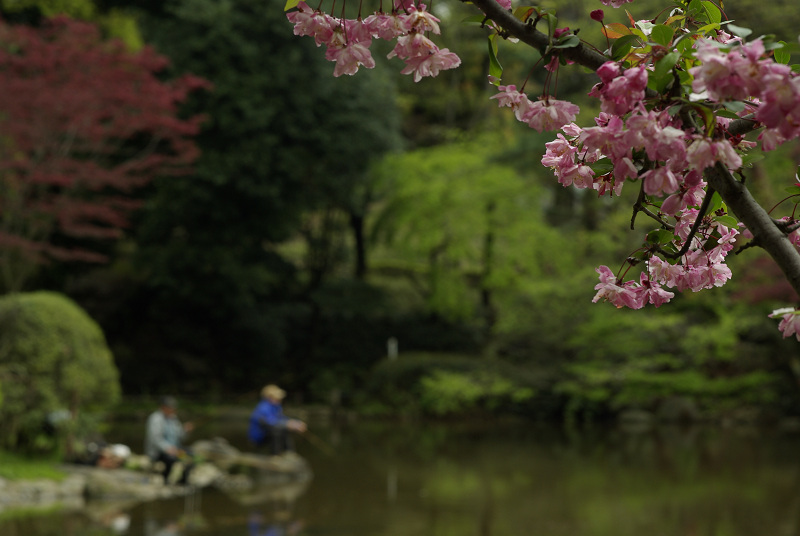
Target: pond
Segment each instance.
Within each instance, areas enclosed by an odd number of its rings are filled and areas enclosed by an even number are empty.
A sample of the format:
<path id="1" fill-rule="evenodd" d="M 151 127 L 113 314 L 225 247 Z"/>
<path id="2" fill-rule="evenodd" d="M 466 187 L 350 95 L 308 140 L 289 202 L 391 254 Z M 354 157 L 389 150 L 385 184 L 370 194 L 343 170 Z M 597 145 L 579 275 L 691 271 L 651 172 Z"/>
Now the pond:
<path id="1" fill-rule="evenodd" d="M 315 428 L 314 442 L 301 439 L 297 449 L 314 467 L 314 479 L 304 486 L 240 498 L 210 488 L 185 498 L 130 505 L 105 505 L 90 512 L 52 513 L 0 522 L 0 536 L 70 536 L 126 534 L 132 536 L 277 536 L 281 535 L 370 536 L 681 536 L 704 535 L 751 536 L 800 534 L 800 435 L 768 430 L 677 427 L 634 431 L 615 428 L 570 431 L 557 427 L 520 422 L 486 425 L 360 423 L 340 428 Z M 230 442 L 244 447 L 243 435 L 227 432 Z M 226 423 L 218 423 L 210 434 L 224 432 Z"/>

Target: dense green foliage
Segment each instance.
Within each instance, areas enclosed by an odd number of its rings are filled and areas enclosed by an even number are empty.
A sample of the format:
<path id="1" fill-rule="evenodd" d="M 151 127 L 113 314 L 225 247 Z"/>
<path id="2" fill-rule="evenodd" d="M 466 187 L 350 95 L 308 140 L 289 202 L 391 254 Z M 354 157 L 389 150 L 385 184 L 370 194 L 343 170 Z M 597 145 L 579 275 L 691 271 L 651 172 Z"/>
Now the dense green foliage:
<path id="1" fill-rule="evenodd" d="M 395 359 L 385 359 L 378 362 L 370 374 L 365 393 L 367 397 L 363 407 L 364 412 L 378 414 L 388 413 L 408 416 L 421 415 L 445 416 L 470 414 L 474 416 L 494 412 L 510 412 L 520 414 L 537 413 L 530 403 L 538 390 L 546 387 L 542 379 L 523 369 L 499 360 L 490 360 L 455 354 L 407 353 Z"/>
<path id="2" fill-rule="evenodd" d="M 197 140 L 203 154 L 191 174 L 160 180 L 139 199 L 146 204 L 129 233 L 117 244 L 114 264 L 92 271 L 55 264 L 30 287 L 64 291 L 88 310 L 106 332 L 127 394 L 171 392 L 206 399 L 228 399 L 231 393 L 250 393 L 275 380 L 306 401 L 341 400 L 374 412 L 399 411 L 444 415 L 493 411 L 551 418 L 609 417 L 629 408 L 657 411 L 671 400 L 688 399 L 704 416 L 721 417 L 752 407 L 766 414 L 796 414 L 800 405 L 800 352 L 796 343 L 782 340 L 765 315 L 788 295 L 769 260 L 748 249 L 735 262 L 736 278 L 725 288 L 701 295 L 682 296 L 661 309 L 630 313 L 592 302 L 595 265 L 621 260 L 641 246 L 629 229 L 631 216 L 592 194 L 564 189 L 538 162 L 550 137 L 518 125 L 490 100 L 483 65 L 487 54 L 476 25 L 451 25 L 441 41 L 466 58 L 465 67 L 416 84 L 384 68 L 338 79 L 311 40 L 295 38 L 279 7 L 259 0 L 97 1 L 103 14 L 117 7 L 136 15 L 143 39 L 172 60 L 170 77 L 189 72 L 212 81 L 213 90 L 194 97 L 183 113 L 206 115 L 205 128 Z M 747 179 L 766 206 L 782 198 L 776 184 L 795 171 L 796 149 L 787 145 L 768 168 L 757 168 Z M 542 68 L 527 78 L 539 58 L 504 49 L 505 83 L 526 83 L 531 96 L 542 89 Z M 586 116 L 598 105 L 585 97 L 593 76 L 577 68 L 559 73 L 558 98 L 579 100 Z M 582 1 L 559 9 L 564 24 L 580 28 L 589 41 L 600 36 Z M 453 21 L 461 19 L 468 6 L 443 0 Z M 399 340 L 400 357 L 385 361 L 387 339 Z M 12 388 L 0 382 L 5 408 L 15 400 Z M 768 17 L 771 29 L 783 21 Z"/>
<path id="3" fill-rule="evenodd" d="M 80 412 L 107 407 L 117 401 L 120 395 L 118 372 L 100 327 L 78 306 L 65 296 L 49 292 L 7 295 L 0 299 L 0 380 L 4 395 L 0 413 L 0 444 L 6 447 L 48 448 L 54 446 L 49 443 L 46 426 L 56 412 L 65 412 L 62 422 L 65 426 L 75 424 Z"/>

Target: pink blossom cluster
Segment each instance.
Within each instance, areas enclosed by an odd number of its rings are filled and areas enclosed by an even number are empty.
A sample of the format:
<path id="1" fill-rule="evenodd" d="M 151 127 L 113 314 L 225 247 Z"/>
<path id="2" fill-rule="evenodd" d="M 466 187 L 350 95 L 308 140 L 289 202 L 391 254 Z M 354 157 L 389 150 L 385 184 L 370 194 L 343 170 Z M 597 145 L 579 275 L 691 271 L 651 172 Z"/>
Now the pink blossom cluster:
<path id="1" fill-rule="evenodd" d="M 731 141 L 725 138 L 713 138 L 683 128 L 679 118 L 665 110 L 647 110 L 644 101 L 648 72 L 641 66 L 622 71 L 616 63 L 608 62 L 597 71 L 602 81 L 590 93 L 602 100 L 602 111 L 595 120 L 595 126 L 583 129 L 574 124 L 565 125 L 555 140 L 547 144 L 541 164 L 552 169 L 562 185 L 596 189 L 601 196 L 606 193 L 619 195 L 625 180 L 641 180 L 643 192 L 652 198 L 662 198 L 658 212 L 665 222 L 671 217 L 674 236 L 672 244 L 676 251 L 686 250 L 683 255 L 671 262 L 662 259 L 652 247 L 647 252 L 647 268 L 636 281 L 622 282 L 605 266 L 597 269 L 600 279 L 594 301 L 607 300 L 619 307 L 640 308 L 649 303 L 658 306 L 670 300 L 673 295 L 664 288 L 697 291 L 722 285 L 730 279 L 731 273 L 724 260 L 732 248 L 739 230 L 729 229 L 707 217 L 696 225 L 700 206 L 706 193 L 702 170 L 720 164 L 734 171 L 742 166 L 742 159 Z M 513 105 L 519 106 L 519 99 L 509 98 Z M 604 170 L 595 174 L 594 168 Z"/>
<path id="2" fill-rule="evenodd" d="M 601 82 L 593 87 L 588 95 L 599 97 L 601 101 L 601 108 L 603 112 L 616 115 L 624 115 L 634 109 L 644 98 L 648 80 L 647 71 L 643 65 L 631 68 L 623 71 L 618 62 L 606 62 L 597 70 L 597 74 L 600 78 Z"/>
<path id="3" fill-rule="evenodd" d="M 599 275 L 600 283 L 595 286 L 597 293 L 593 299 L 593 304 L 601 300 L 608 301 L 620 308 L 627 307 L 634 309 L 639 309 L 648 304 L 652 304 L 657 307 L 671 300 L 674 294 L 663 289 L 659 283 L 651 280 L 646 273 L 641 273 L 639 284 L 633 281 L 621 282 L 607 266 L 601 266 L 596 269 Z"/>
<path id="4" fill-rule="evenodd" d="M 312 36 L 318 46 L 326 45 L 326 59 L 336 62 L 334 76 L 355 74 L 361 66 L 372 69 L 376 64 L 369 50 L 373 39 L 397 40 L 397 44 L 389 54 L 389 58 L 397 56 L 404 60 L 406 67 L 400 72 L 413 75 L 416 82 L 427 76 L 437 76 L 441 70 L 451 69 L 460 65 L 460 58 L 446 48 L 441 50 L 426 34 L 440 34 L 439 19 L 428 12 L 424 4 L 417 4 L 410 0 L 397 0 L 391 13 L 377 12 L 363 19 L 340 19 L 311 8 L 304 2 L 299 2 L 297 10 L 287 13 L 287 17 L 294 25 L 294 35 Z"/>
<path id="5" fill-rule="evenodd" d="M 600 283 L 594 287 L 598 291 L 593 299 L 593 303 L 602 300 L 609 301 L 618 307 L 626 307 L 638 309 L 649 303 L 657 307 L 671 299 L 675 295 L 662 287 L 674 288 L 680 292 L 690 290 L 695 292 L 724 285 L 731 277 L 731 272 L 725 261 L 727 254 L 733 249 L 738 230 L 727 228 L 715 222 L 703 223 L 699 231 L 692 239 L 691 248 L 673 264 L 653 254 L 648 258 L 646 272 L 641 273 L 639 284 L 633 281 L 621 282 L 605 265 L 598 268 Z M 689 230 L 694 224 L 698 213 L 697 209 L 684 209 L 677 217 L 675 247 L 680 248 L 689 238 Z M 711 244 L 707 250 L 705 244 Z"/>
<path id="6" fill-rule="evenodd" d="M 771 150 L 784 141 L 800 137 L 800 80 L 788 65 L 777 63 L 767 56 L 763 42 L 759 39 L 746 44 L 731 42 L 729 51 L 713 41 L 706 40 L 697 46 L 696 57 L 701 63 L 688 72 L 693 76 L 692 88 L 695 92 L 704 93 L 711 99 L 718 102 L 733 100 L 742 101 L 751 99 L 757 107 L 754 118 L 765 126 L 766 130 L 759 137 L 764 150 Z"/>
<path id="7" fill-rule="evenodd" d="M 800 312 L 794 308 L 784 308 L 773 311 L 769 316 L 771 318 L 781 318 L 778 328 L 783 333 L 783 337 L 786 338 L 794 335 L 799 342 L 800 340 Z"/>
<path id="8" fill-rule="evenodd" d="M 640 103 L 636 109 L 627 119 L 603 112 L 595 119 L 596 126 L 582 129 L 573 123 L 562 129 L 568 137 L 559 134 L 556 140 L 547 144 L 541 164 L 552 169 L 561 184 L 585 188 L 592 187 L 601 194 L 612 192 L 619 195 L 625 180 L 638 178 L 644 181 L 643 187 L 646 194 L 657 196 L 670 196 L 661 208 L 664 213 L 671 215 L 697 201 L 705 185 L 700 176 L 702 170 L 719 162 L 732 170 L 742 166 L 742 159 L 728 139 L 715 140 L 694 134 L 690 135 L 680 128 L 668 112 L 647 111 Z M 590 183 L 586 178 L 591 172 L 585 167 L 602 159 L 608 159 L 613 170 L 610 174 L 596 177 Z M 639 169 L 634 160 L 635 151 L 644 151 L 650 164 L 649 169 Z M 574 176 L 579 171 L 584 179 L 576 183 Z"/>
<path id="9" fill-rule="evenodd" d="M 556 130 L 574 121 L 580 110 L 578 106 L 569 102 L 546 97 L 533 102 L 523 93 L 517 90 L 515 84 L 506 86 L 498 86 L 499 93 L 490 98 L 498 100 L 498 107 L 510 107 L 514 111 L 516 119 L 525 123 L 539 132 Z"/>

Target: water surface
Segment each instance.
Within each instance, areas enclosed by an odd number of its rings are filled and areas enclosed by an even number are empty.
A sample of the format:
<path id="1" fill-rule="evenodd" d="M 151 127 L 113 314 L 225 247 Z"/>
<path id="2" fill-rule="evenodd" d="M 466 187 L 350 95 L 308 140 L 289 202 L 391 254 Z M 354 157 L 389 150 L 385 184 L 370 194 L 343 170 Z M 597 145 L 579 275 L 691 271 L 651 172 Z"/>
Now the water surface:
<path id="1" fill-rule="evenodd" d="M 200 535 L 209 536 L 278 536 L 283 535 L 372 536 L 685 536 L 701 535 L 728 536 L 799 535 L 800 523 L 800 436 L 769 430 L 723 430 L 715 428 L 662 428 L 657 430 L 625 431 L 613 427 L 567 432 L 563 428 L 522 423 L 465 425 L 433 424 L 361 423 L 341 428 L 314 428 L 314 442 L 300 440 L 297 450 L 311 462 L 315 475 L 310 484 L 279 489 L 267 488 L 244 496 L 207 489 L 190 497 L 130 505 L 102 505 L 80 512 L 44 514 L 0 523 L 0 536 L 71 536 L 124 534 L 134 536 Z M 225 435 L 234 445 L 245 448 L 242 428 L 223 421 L 198 430 L 198 436 Z"/>

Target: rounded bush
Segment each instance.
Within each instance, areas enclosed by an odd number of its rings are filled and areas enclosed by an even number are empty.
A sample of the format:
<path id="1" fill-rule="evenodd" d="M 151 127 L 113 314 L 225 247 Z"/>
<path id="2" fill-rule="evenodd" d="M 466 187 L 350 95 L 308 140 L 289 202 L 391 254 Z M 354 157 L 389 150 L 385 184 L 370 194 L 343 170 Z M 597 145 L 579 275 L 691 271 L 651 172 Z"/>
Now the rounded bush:
<path id="1" fill-rule="evenodd" d="M 0 296 L 0 392 L 2 396 L 0 407 L 0 446 L 13 449 L 41 446 L 53 416 L 61 416 L 62 421 L 76 422 L 79 411 L 110 405 L 116 402 L 120 395 L 119 374 L 101 328 L 84 310 L 64 295 L 51 292 L 36 292 Z"/>

